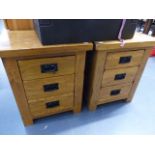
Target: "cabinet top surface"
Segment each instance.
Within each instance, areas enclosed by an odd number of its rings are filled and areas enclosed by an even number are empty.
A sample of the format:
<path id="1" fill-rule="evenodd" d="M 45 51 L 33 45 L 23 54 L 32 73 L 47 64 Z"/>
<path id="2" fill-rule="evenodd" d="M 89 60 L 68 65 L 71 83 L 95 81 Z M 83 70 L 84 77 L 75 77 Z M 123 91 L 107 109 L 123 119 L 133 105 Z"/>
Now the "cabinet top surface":
<path id="1" fill-rule="evenodd" d="M 22 56 L 35 55 L 44 53 L 45 54 L 49 52 L 50 50 L 51 54 L 53 52 L 70 52 L 85 51 L 90 50 L 93 48 L 93 44 L 91 43 L 86 42 L 82 43 L 70 44 L 49 45 L 43 46 L 45 45 L 42 45 L 35 32 L 36 31 L 31 30 L 23 31 L 12 31 L 4 30 L 0 35 L 0 57 L 5 57 Z"/>
<path id="2" fill-rule="evenodd" d="M 83 43 L 69 44 L 49 45 L 43 46 L 38 38 L 36 34 L 33 30 L 21 31 L 10 31 L 4 30 L 0 35 L 0 57 L 11 57 L 24 56 L 28 56 L 51 53 L 58 52 L 72 52 L 83 51 L 92 50 L 93 48 L 93 44 L 87 42 Z M 153 39 L 153 37 L 138 33 L 135 33 L 134 37 L 132 39 L 124 40 L 125 44 L 123 48 L 136 48 L 151 47 L 155 46 L 155 36 Z M 121 48 L 120 43 L 120 41 L 115 40 L 117 41 L 110 41 L 96 42 L 96 49 L 99 50 L 110 50 L 114 49 Z"/>
<path id="3" fill-rule="evenodd" d="M 150 48 L 155 46 L 155 37 L 149 36 L 145 34 L 139 33 L 135 33 L 134 37 L 131 39 L 124 40 L 124 44 L 123 48 L 146 48 L 146 47 Z M 116 40 L 117 41 L 104 41 L 96 42 L 96 49 L 99 50 L 111 50 L 115 49 L 122 48 L 121 45 L 120 41 Z"/>

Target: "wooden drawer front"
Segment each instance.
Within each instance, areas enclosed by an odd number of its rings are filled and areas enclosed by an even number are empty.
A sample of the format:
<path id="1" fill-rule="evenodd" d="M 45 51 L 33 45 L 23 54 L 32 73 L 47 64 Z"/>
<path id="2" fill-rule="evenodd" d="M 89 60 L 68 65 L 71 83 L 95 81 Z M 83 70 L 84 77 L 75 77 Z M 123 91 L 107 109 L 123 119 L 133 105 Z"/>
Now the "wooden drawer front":
<path id="1" fill-rule="evenodd" d="M 138 67 L 130 67 L 128 68 L 122 68 L 118 69 L 106 70 L 105 71 L 103 74 L 102 85 L 102 87 L 113 85 L 124 83 L 131 82 L 133 81 L 135 77 L 138 70 Z"/>
<path id="2" fill-rule="evenodd" d="M 24 85 L 26 93 L 28 100 L 28 102 L 32 102 L 32 101 L 37 99 L 40 98 L 44 98 L 48 97 L 61 95 L 66 93 L 70 93 L 73 92 L 74 88 L 74 75 L 68 75 L 64 76 L 50 78 L 38 79 L 39 80 L 24 81 Z"/>
<path id="3" fill-rule="evenodd" d="M 126 85 L 121 85 L 113 86 L 109 87 L 101 88 L 100 95 L 99 104 L 106 103 L 104 102 L 109 102 L 113 101 L 127 98 L 130 91 L 132 85 L 130 84 Z"/>
<path id="4" fill-rule="evenodd" d="M 18 61 L 18 62 L 22 77 L 23 80 L 30 80 L 40 78 L 52 77 L 61 75 L 72 74 L 75 72 L 74 63 L 75 65 L 75 56 L 69 56 L 65 57 L 51 58 L 38 59 L 26 60 L 22 60 Z"/>
<path id="5" fill-rule="evenodd" d="M 42 100 L 29 104 L 30 110 L 32 114 L 33 117 L 36 118 L 44 116 L 48 116 L 49 115 L 58 113 L 70 110 L 74 109 L 73 108 L 73 102 L 74 104 L 73 94 L 67 94 L 69 95 L 60 96 L 56 96 L 52 98 L 48 98 L 44 100 Z"/>
<path id="6" fill-rule="evenodd" d="M 136 66 L 140 64 L 144 53 L 144 50 L 140 50 L 142 51 L 138 51 L 122 52 L 110 53 L 107 55 L 107 59 L 105 68 L 108 69 L 123 67 L 134 66 Z"/>

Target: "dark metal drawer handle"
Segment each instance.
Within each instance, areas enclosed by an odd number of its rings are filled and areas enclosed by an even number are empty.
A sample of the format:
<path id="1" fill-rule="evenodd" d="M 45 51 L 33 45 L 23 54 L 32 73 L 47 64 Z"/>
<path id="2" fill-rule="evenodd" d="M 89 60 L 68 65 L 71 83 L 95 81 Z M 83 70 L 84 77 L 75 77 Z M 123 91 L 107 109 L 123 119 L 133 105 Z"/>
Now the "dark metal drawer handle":
<path id="1" fill-rule="evenodd" d="M 52 72 L 52 73 L 58 71 L 58 65 L 56 64 L 44 64 L 40 66 L 41 68 L 41 73 L 45 73 Z"/>
<path id="2" fill-rule="evenodd" d="M 52 108 L 56 107 L 60 105 L 59 101 L 54 101 L 46 103 L 46 108 Z"/>
<path id="3" fill-rule="evenodd" d="M 120 80 L 125 79 L 126 75 L 126 73 L 121 73 L 123 74 L 116 74 L 114 80 Z"/>
<path id="4" fill-rule="evenodd" d="M 45 92 L 53 91 L 59 89 L 58 83 L 54 83 L 54 84 L 43 85 L 43 88 Z"/>
<path id="5" fill-rule="evenodd" d="M 127 56 L 125 57 L 120 57 L 119 64 L 125 64 L 130 62 L 132 57 L 133 56 Z"/>
<path id="6" fill-rule="evenodd" d="M 118 89 L 116 90 L 112 90 L 110 94 L 112 96 L 120 94 L 120 91 L 122 90 Z"/>

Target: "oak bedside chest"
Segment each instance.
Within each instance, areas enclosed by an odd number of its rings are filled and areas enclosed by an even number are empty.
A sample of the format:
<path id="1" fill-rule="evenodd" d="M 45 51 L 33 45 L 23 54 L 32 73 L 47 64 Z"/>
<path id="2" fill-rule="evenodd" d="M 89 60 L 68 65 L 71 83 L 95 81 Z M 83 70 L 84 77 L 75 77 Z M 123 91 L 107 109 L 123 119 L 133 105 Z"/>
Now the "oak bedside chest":
<path id="1" fill-rule="evenodd" d="M 87 70 L 87 92 L 88 90 L 87 99 L 90 110 L 95 110 L 97 106 L 103 104 L 114 101 L 121 100 L 131 101 L 143 71 L 146 63 L 149 56 L 150 51 L 153 46 L 155 46 L 155 38 L 141 34 L 136 33 L 133 39 L 125 40 L 125 44 L 122 48 L 119 41 L 114 41 L 96 42 L 94 51 L 92 51 L 89 57 L 89 66 L 87 66 L 89 73 Z"/>
<path id="2" fill-rule="evenodd" d="M 83 83 L 85 63 L 85 55 L 87 50 L 92 50 L 94 44 L 90 43 L 68 44 L 58 45 L 42 46 L 36 35 L 35 31 L 10 31 L 3 34 L 0 39 L 0 57 L 1 57 L 9 79 L 14 94 L 16 99 L 17 104 L 21 114 L 24 124 L 27 125 L 33 124 L 33 120 L 39 118 L 46 116 L 63 112 L 68 111 L 80 112 L 81 110 L 83 89 Z"/>

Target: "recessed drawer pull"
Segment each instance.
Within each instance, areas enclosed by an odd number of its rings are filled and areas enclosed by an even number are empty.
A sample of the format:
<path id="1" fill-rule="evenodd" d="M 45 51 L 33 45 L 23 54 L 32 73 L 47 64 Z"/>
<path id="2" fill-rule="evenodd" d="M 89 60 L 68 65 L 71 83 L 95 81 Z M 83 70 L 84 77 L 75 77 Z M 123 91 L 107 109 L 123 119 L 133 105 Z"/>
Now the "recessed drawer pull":
<path id="1" fill-rule="evenodd" d="M 54 91 L 59 89 L 58 83 L 56 83 L 52 84 L 44 85 L 43 88 L 45 92 Z"/>
<path id="2" fill-rule="evenodd" d="M 123 74 L 116 74 L 114 80 L 120 80 L 125 79 L 126 75 L 126 73 L 121 73 Z"/>
<path id="3" fill-rule="evenodd" d="M 123 64 L 130 63 L 132 56 L 128 56 L 124 57 L 120 57 L 119 64 Z"/>
<path id="4" fill-rule="evenodd" d="M 44 64 L 40 66 L 41 68 L 41 73 L 49 73 L 49 72 L 53 73 L 57 71 L 58 71 L 58 65 L 56 64 Z"/>
<path id="5" fill-rule="evenodd" d="M 118 89 L 116 90 L 112 90 L 110 94 L 112 96 L 120 94 L 120 91 L 122 90 Z"/>
<path id="6" fill-rule="evenodd" d="M 59 101 L 54 101 L 46 103 L 46 108 L 52 108 L 56 107 L 60 105 Z"/>

